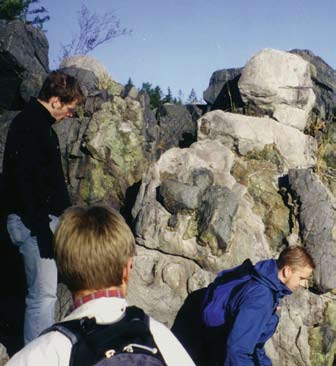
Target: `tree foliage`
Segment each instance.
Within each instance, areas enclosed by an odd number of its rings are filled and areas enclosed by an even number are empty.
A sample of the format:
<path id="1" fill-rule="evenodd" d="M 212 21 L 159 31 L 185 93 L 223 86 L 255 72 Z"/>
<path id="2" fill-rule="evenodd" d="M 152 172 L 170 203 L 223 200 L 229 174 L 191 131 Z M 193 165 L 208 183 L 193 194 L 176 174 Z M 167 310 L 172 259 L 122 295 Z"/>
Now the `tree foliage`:
<path id="1" fill-rule="evenodd" d="M 198 103 L 198 100 L 197 95 L 194 89 L 192 88 L 187 100 L 187 103 L 194 104 L 194 103 Z"/>
<path id="2" fill-rule="evenodd" d="M 9 21 L 19 19 L 26 23 L 31 24 L 35 26 L 40 29 L 43 29 L 44 22 L 49 20 L 50 16 L 45 14 L 49 12 L 42 6 L 35 8 L 31 8 L 32 5 L 40 2 L 40 0 L 0 0 L 0 19 L 4 19 Z"/>
<path id="3" fill-rule="evenodd" d="M 144 83 L 143 82 L 141 89 L 142 90 L 146 91 L 148 95 L 149 95 L 151 108 L 155 109 L 161 107 L 163 104 L 163 99 L 162 101 L 163 94 L 161 89 L 159 86 L 153 87 L 152 88 L 152 84 L 148 82 Z"/>
<path id="4" fill-rule="evenodd" d="M 114 11 L 110 11 L 106 12 L 102 15 L 92 12 L 82 3 L 78 16 L 79 32 L 73 36 L 70 42 L 66 45 L 62 44 L 62 50 L 61 59 L 71 56 L 78 55 L 86 55 L 100 45 L 120 36 L 132 34 L 130 29 L 125 28 L 120 25 L 120 22 Z"/>

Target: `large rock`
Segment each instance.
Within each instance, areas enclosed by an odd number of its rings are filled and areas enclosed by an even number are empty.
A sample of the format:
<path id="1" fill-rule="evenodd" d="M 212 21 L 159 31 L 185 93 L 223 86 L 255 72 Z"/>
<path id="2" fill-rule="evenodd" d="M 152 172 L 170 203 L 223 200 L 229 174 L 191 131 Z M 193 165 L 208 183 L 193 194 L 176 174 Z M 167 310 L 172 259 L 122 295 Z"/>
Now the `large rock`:
<path id="1" fill-rule="evenodd" d="M 211 105 L 211 109 L 217 109 L 230 110 L 234 108 L 239 107 L 241 103 L 241 99 L 239 94 L 239 90 L 237 86 L 238 81 L 242 70 L 242 68 L 234 68 L 230 69 L 217 70 L 213 73 L 210 79 L 208 88 L 203 92 L 203 98 L 207 103 Z"/>
<path id="2" fill-rule="evenodd" d="M 274 366 L 310 366 L 333 365 L 336 352 L 336 299 L 335 295 L 327 294 L 323 296 L 319 296 L 303 289 L 285 298 L 281 303 L 281 311 L 280 322 L 276 332 L 272 338 L 266 345 L 266 351 L 271 358 Z"/>
<path id="3" fill-rule="evenodd" d="M 270 116 L 281 123 L 294 127 L 300 130 L 304 130 L 308 120 L 309 115 L 314 105 L 315 101 L 309 63 L 298 56 L 290 53 L 271 49 L 264 49 L 251 58 L 244 68 L 238 83 L 239 88 L 243 101 L 247 104 L 250 109 L 254 109 Z"/>
<path id="4" fill-rule="evenodd" d="M 37 96 L 44 79 L 49 70 L 48 61 L 48 42 L 44 33 L 31 25 L 22 22 L 18 20 L 8 22 L 4 20 L 0 20 L 0 108 L 11 110 L 15 110 L 20 109 L 30 96 Z"/>
<path id="5" fill-rule="evenodd" d="M 198 140 L 215 139 L 220 141 L 234 151 L 241 155 L 245 155 L 253 150 L 260 151 L 264 149 L 266 145 L 274 145 L 284 159 L 285 165 L 290 168 L 305 167 L 313 166 L 316 162 L 316 153 L 317 145 L 315 139 L 302 133 L 298 129 L 279 123 L 268 117 L 263 118 L 240 115 L 217 110 L 209 112 L 200 118 L 198 122 Z"/>
<path id="6" fill-rule="evenodd" d="M 65 70 L 64 71 L 77 78 L 86 96 L 93 96 L 102 93 L 103 90 L 107 91 L 110 95 L 121 95 L 123 91 L 123 86 L 112 79 L 104 65 L 100 61 L 93 57 L 85 55 L 77 55 L 63 59 L 59 67 Z"/>
<path id="7" fill-rule="evenodd" d="M 194 111 L 194 113 L 190 112 L 189 111 L 187 106 L 175 104 L 170 104 L 166 103 L 158 110 L 157 115 L 158 124 L 157 128 L 158 132 L 156 144 L 156 158 L 159 158 L 163 152 L 173 147 L 187 147 L 196 141 L 197 127 L 197 120 L 201 112 Z"/>
<path id="8" fill-rule="evenodd" d="M 311 64 L 311 75 L 313 83 L 313 90 L 316 96 L 316 100 L 315 107 L 318 111 L 318 116 L 325 120 L 331 120 L 335 117 L 336 113 L 336 71 L 330 66 L 322 59 L 318 56 L 314 55 L 314 53 L 308 50 L 304 50 L 294 49 L 289 52 L 296 54 L 300 56 Z"/>
<path id="9" fill-rule="evenodd" d="M 239 264 L 248 257 L 255 261 L 271 255 L 263 221 L 254 211 L 253 204 L 248 197 L 246 187 L 236 182 L 230 171 L 234 163 L 234 154 L 218 141 L 204 140 L 193 144 L 189 149 L 172 148 L 163 154 L 144 177 L 132 213 L 135 220 L 135 234 L 137 243 L 150 252 L 170 255 L 179 260 L 181 268 L 174 269 L 177 273 L 184 270 L 185 262 L 192 263 L 202 270 L 198 275 L 204 284 L 221 269 Z M 171 313 L 176 312 L 183 299 L 182 292 L 174 291 Z M 148 310 L 158 313 L 165 313 L 165 303 L 148 303 Z M 146 291 L 155 293 L 159 293 L 155 272 L 153 279 Z M 147 264 L 139 262 L 139 272 L 143 271 L 147 272 Z"/>
<path id="10" fill-rule="evenodd" d="M 301 234 L 304 240 L 305 245 L 312 255 L 316 264 L 316 269 L 314 272 L 314 282 L 319 291 L 325 292 L 336 289 L 336 269 L 335 265 L 336 259 L 336 199 L 320 180 L 319 177 L 310 170 L 289 170 L 289 183 L 296 196 L 299 203 L 299 219 L 302 230 Z"/>

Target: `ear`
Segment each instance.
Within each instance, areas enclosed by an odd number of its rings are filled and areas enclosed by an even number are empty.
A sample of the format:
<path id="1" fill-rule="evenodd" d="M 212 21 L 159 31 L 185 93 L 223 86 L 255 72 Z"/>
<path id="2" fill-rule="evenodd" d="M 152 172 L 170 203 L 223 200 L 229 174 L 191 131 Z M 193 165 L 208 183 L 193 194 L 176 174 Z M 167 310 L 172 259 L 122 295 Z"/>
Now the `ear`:
<path id="1" fill-rule="evenodd" d="M 61 106 L 60 98 L 56 96 L 52 96 L 49 100 L 49 102 L 48 102 L 52 109 L 59 109 Z"/>
<path id="2" fill-rule="evenodd" d="M 133 258 L 129 257 L 123 271 L 123 283 L 128 284 L 130 277 L 130 276 L 132 269 L 133 262 Z"/>
<path id="3" fill-rule="evenodd" d="M 293 271 L 291 267 L 286 265 L 287 266 L 284 266 L 282 270 L 283 272 L 283 277 L 286 279 L 291 276 L 291 275 Z"/>

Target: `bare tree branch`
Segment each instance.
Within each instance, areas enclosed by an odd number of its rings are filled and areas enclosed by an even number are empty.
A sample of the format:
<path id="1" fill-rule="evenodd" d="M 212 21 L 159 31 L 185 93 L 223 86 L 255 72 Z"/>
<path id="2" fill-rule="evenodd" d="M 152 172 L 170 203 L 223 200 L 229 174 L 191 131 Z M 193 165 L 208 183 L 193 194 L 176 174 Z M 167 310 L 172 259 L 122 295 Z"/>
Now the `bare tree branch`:
<path id="1" fill-rule="evenodd" d="M 102 15 L 92 12 L 82 3 L 78 16 L 79 33 L 72 36 L 71 42 L 65 45 L 61 43 L 62 49 L 60 59 L 76 55 L 86 55 L 100 45 L 118 37 L 131 34 L 133 30 L 121 27 L 120 22 L 114 11 L 110 11 L 106 12 Z"/>

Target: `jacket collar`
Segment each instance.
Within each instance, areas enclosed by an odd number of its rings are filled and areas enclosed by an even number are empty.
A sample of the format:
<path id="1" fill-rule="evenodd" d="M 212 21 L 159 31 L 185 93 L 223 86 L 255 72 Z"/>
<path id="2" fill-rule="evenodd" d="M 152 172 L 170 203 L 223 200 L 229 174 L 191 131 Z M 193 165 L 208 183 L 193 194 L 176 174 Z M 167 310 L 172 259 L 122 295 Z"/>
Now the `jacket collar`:
<path id="1" fill-rule="evenodd" d="M 43 115 L 44 117 L 48 122 L 50 126 L 55 123 L 56 120 L 50 113 L 36 98 L 32 97 L 31 97 L 28 103 L 27 108 L 34 110 Z"/>

